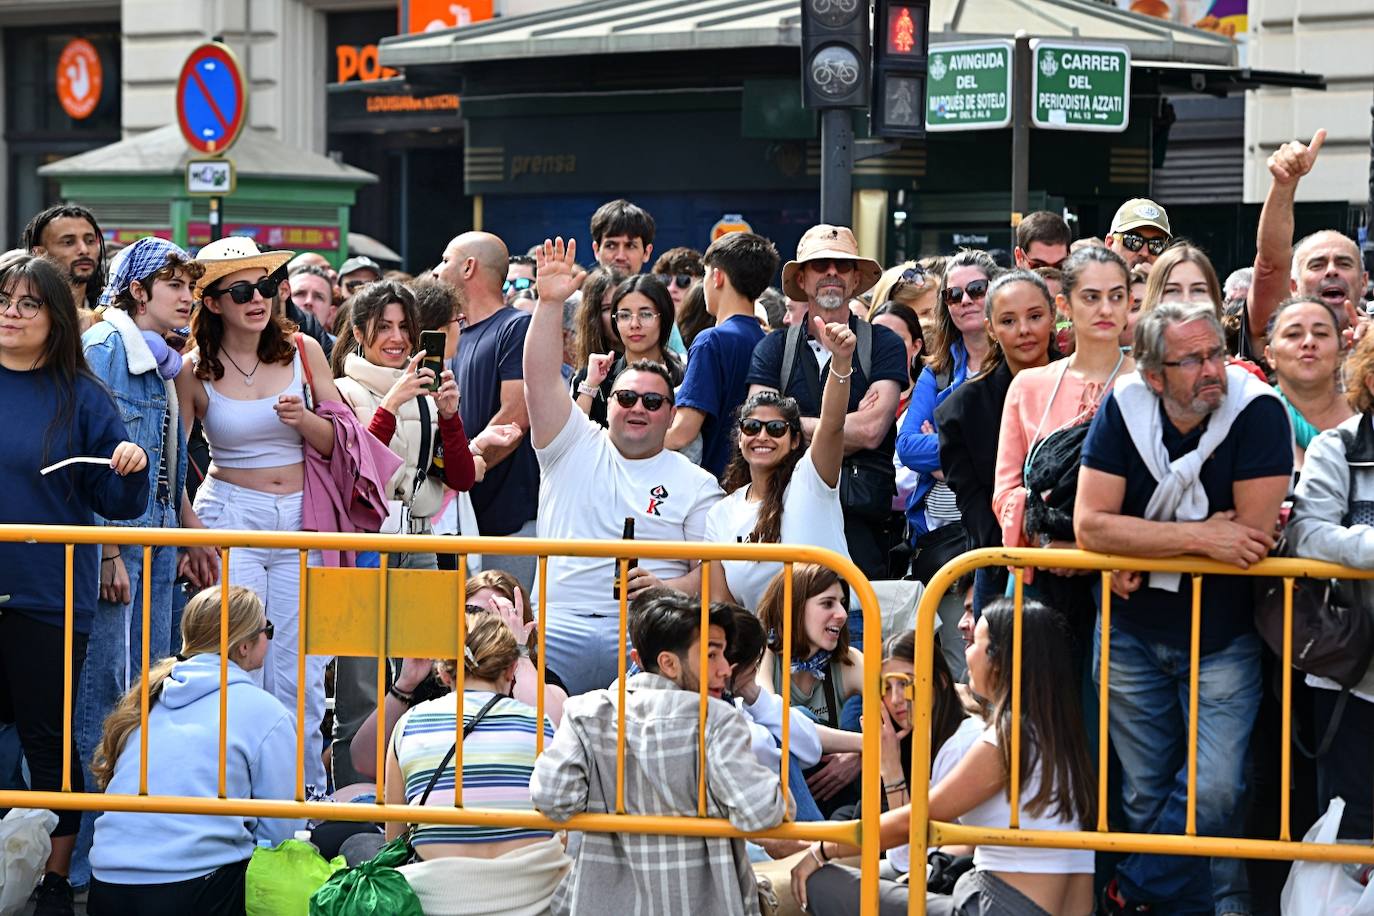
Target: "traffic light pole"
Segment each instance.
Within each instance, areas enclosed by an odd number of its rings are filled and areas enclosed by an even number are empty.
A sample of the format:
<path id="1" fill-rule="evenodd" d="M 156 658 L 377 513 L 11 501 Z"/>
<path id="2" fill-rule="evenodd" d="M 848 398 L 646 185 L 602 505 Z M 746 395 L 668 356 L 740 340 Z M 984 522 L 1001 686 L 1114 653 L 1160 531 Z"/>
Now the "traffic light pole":
<path id="1" fill-rule="evenodd" d="M 1031 127 L 1032 82 L 1030 40 L 1023 29 L 1016 34 L 1013 59 L 1012 100 L 1013 108 L 1011 223 L 1014 228 L 1029 209 L 1029 150 Z"/>
<path id="2" fill-rule="evenodd" d="M 854 140 L 850 110 L 846 109 L 826 109 L 821 112 L 821 223 L 850 227 L 852 218 L 852 174 L 854 162 Z"/>

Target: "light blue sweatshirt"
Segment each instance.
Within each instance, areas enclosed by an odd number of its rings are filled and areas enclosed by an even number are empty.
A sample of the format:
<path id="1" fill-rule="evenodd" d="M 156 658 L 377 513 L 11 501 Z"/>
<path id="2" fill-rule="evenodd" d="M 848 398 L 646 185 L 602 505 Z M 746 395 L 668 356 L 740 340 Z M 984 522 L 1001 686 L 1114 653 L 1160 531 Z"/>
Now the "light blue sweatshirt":
<path id="1" fill-rule="evenodd" d="M 132 813 L 111 811 L 96 820 L 90 860 L 95 878 L 113 884 L 164 884 L 197 878 L 228 864 L 247 860 L 260 839 L 276 844 L 306 826 L 303 820 L 227 816 Z M 149 715 L 148 788 L 151 795 L 215 798 L 218 790 L 219 655 L 198 655 L 175 665 Z M 252 683 L 248 673 L 231 662 L 228 675 L 226 778 L 227 798 L 292 799 L 294 795 L 296 737 L 293 717 L 277 699 Z M 134 795 L 138 791 L 140 730 L 132 729 L 117 762 L 107 793 Z"/>

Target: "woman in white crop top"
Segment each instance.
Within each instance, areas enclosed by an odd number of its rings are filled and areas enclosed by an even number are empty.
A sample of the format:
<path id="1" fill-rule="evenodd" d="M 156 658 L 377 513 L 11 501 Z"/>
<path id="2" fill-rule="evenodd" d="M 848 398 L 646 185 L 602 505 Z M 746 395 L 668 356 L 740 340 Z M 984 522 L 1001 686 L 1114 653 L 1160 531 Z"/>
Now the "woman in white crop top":
<path id="1" fill-rule="evenodd" d="M 1019 830 L 1076 831 L 1091 827 L 1096 821 L 1096 773 L 1088 754 L 1079 701 L 1079 680 L 1070 653 L 1070 635 L 1059 614 L 1035 600 L 1025 600 L 1022 617 L 1022 658 L 1035 660 L 1022 668 Z M 985 702 L 987 727 L 951 772 L 929 792 L 929 813 L 932 820 L 1006 829 L 1010 822 L 1009 796 L 1013 603 L 1002 598 L 985 607 L 967 654 L 971 689 Z M 1091 851 L 1043 848 L 980 846 L 974 852 L 974 869 L 963 876 L 940 912 L 958 914 L 995 912 L 1027 916 L 1086 916 L 1094 911 L 1093 887 L 1094 855 Z M 835 842 L 816 843 L 792 871 L 793 895 L 815 916 L 853 912 L 857 901 L 857 879 L 846 870 L 826 863 L 833 858 L 858 854 L 858 850 Z M 908 842 L 910 804 L 882 815 L 879 833 L 880 846 L 885 850 Z M 879 916 L 907 912 L 905 887 L 883 882 Z"/>
<path id="2" fill-rule="evenodd" d="M 286 531 L 301 530 L 305 440 L 326 457 L 333 453 L 333 424 L 307 409 L 302 359 L 309 361 L 313 401 L 340 400 L 325 355 L 313 337 L 301 335 L 299 351 L 293 329 L 277 309 L 278 280 L 272 277 L 295 253 L 288 251 L 260 252 L 252 239 L 233 237 L 211 243 L 200 251 L 198 260 L 206 269 L 195 289 L 200 304 L 192 318 L 194 372 L 180 372 L 176 384 L 186 427 L 193 418 L 201 420 L 212 458 L 209 474 L 197 493 L 194 509 L 200 523 L 209 528 Z M 278 633 L 254 679 L 289 709 L 296 708 L 299 574 L 299 555 L 296 550 L 241 548 L 230 551 L 229 583 L 253 589 L 264 603 Z M 305 734 L 317 734 L 324 711 L 324 669 L 328 658 L 312 656 L 307 659 Z M 306 755 L 306 782 L 323 792 L 327 783 L 320 756 Z"/>

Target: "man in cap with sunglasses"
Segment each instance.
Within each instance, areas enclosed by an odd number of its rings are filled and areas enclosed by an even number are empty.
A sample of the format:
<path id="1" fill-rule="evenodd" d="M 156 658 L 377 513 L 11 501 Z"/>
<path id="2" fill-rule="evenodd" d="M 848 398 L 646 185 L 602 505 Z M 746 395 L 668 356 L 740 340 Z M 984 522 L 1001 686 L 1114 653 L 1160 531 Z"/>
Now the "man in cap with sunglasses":
<path id="1" fill-rule="evenodd" d="M 850 300 L 873 287 L 883 272 L 877 261 L 859 255 L 857 242 L 850 228 L 823 224 L 811 227 L 799 240 L 796 259 L 783 265 L 782 289 L 790 299 L 807 301 L 806 320 L 768 335 L 755 349 L 748 377 L 749 395 L 768 388 L 798 400 L 804 438 L 809 442 L 820 414 L 823 371 L 830 355 L 810 334 L 812 319 L 819 316 L 824 323 L 845 323 L 857 336 L 849 404 L 844 426 L 845 478 L 861 481 L 863 485 L 842 487 L 841 498 L 845 515 L 845 535 L 852 560 L 870 577 L 886 577 L 888 545 L 882 532 L 895 491 L 895 421 L 899 394 L 910 382 L 904 343 L 892 330 L 860 320 L 849 311 Z"/>
<path id="2" fill-rule="evenodd" d="M 1127 201 L 1116 211 L 1105 246 L 1122 257 L 1131 269 L 1138 264 L 1153 265 L 1172 240 L 1169 218 L 1164 208 L 1150 199 L 1136 198 Z"/>
<path id="3" fill-rule="evenodd" d="M 615 540 L 621 538 L 627 521 L 633 520 L 636 539 L 692 541 L 704 539 L 707 512 L 723 495 L 715 477 L 678 453 L 665 449 L 665 438 L 675 416 L 674 393 L 666 368 L 650 361 L 634 361 L 614 379 L 605 430 L 574 406 L 561 372 L 563 304 L 576 287 L 575 242 L 546 241 L 536 254 L 538 298 L 525 340 L 523 362 L 525 395 L 529 410 L 530 438 L 541 468 L 537 535 L 542 538 Z M 546 643 L 549 668 L 558 670 L 571 696 L 607 686 L 619 675 L 619 600 L 614 597 L 619 565 L 609 558 L 549 557 Z M 631 560 L 624 597 L 631 600 L 654 586 L 666 585 L 692 595 L 700 590 L 701 566 L 685 560 Z"/>

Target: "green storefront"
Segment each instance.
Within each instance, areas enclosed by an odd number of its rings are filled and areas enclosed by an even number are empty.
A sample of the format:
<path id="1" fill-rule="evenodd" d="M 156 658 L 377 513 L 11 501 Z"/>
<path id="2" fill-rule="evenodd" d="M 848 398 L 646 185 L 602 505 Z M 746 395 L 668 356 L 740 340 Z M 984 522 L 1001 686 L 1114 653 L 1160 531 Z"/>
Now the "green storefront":
<path id="1" fill-rule="evenodd" d="M 348 253 L 349 214 L 359 188 L 377 180 L 372 174 L 319 155 L 289 147 L 271 138 L 248 131 L 239 139 L 226 158 L 235 161 L 237 180 L 233 191 L 223 196 L 223 235 L 251 235 L 262 247 L 319 252 L 337 266 Z M 210 198 L 187 193 L 187 163 L 201 157 L 189 151 L 176 124 L 42 167 L 38 173 L 59 183 L 63 199 L 79 202 L 93 210 L 108 241 L 126 244 L 147 234 L 168 238 L 194 253 L 210 240 Z"/>

